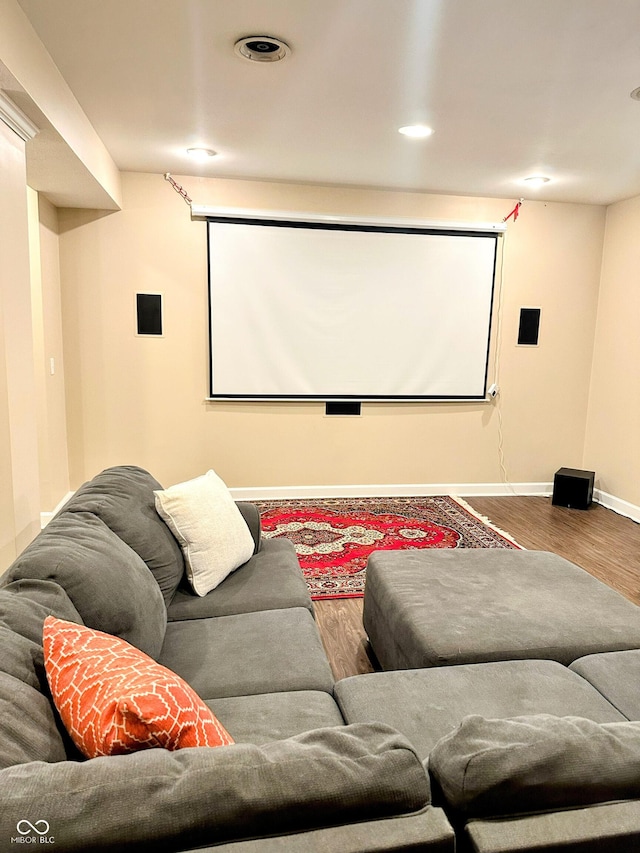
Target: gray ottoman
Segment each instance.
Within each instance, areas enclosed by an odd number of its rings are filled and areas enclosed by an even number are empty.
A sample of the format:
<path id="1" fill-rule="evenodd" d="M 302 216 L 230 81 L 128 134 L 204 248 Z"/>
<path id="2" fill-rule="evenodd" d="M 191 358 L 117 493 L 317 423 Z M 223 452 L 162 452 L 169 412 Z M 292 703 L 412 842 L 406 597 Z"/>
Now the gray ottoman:
<path id="1" fill-rule="evenodd" d="M 601 652 L 640 648 L 640 608 L 574 564 L 554 554 L 545 552 L 489 549 L 451 550 L 374 551 L 367 564 L 363 622 L 373 650 L 383 669 L 406 669 L 514 659 L 551 659 L 567 665 L 582 656 Z"/>

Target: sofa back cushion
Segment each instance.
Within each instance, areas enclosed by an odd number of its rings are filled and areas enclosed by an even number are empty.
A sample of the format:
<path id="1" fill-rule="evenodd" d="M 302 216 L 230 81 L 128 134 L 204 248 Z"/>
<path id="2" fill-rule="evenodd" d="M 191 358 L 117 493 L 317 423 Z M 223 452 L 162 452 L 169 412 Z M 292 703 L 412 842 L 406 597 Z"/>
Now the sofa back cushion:
<path id="1" fill-rule="evenodd" d="M 420 811 L 430 802 L 428 779 L 418 758 L 407 740 L 390 728 L 376 723 L 317 730 L 260 746 L 242 744 L 215 749 L 199 748 L 171 752 L 157 748 L 123 756 L 111 756 L 76 764 L 24 767 L 19 775 L 12 770 L 1 772 L 2 808 L 0 819 L 10 826 L 27 815 L 50 818 L 55 834 L 71 850 L 85 850 L 89 836 L 93 849 L 102 851 L 143 850 L 182 850 L 244 838 L 261 838 Z M 250 849 L 262 849 L 258 840 Z"/>
<path id="2" fill-rule="evenodd" d="M 0 591 L 0 769 L 33 761 L 58 762 L 76 754 L 60 724 L 53 707 L 44 668 L 42 635 L 44 619 L 52 613 L 71 622 L 81 623 L 81 618 L 63 589 L 53 582 L 38 580 L 14 581 Z"/>
<path id="3" fill-rule="evenodd" d="M 159 516 L 155 508 L 154 490 L 163 488 L 150 473 L 136 466 L 116 466 L 103 471 L 80 488 L 64 506 L 63 512 L 90 512 L 98 517 L 132 549 L 142 558 L 154 576 L 162 592 L 166 605 L 169 605 L 184 574 L 184 562 L 181 548 L 169 528 Z"/>
<path id="4" fill-rule="evenodd" d="M 536 811 L 553 810 L 615 800 L 640 798 L 640 722 L 598 723 L 586 718 L 542 714 L 504 719 L 486 719 L 478 715 L 466 717 L 457 729 L 439 741 L 429 755 L 429 770 L 437 781 L 448 804 L 456 811 L 468 816 L 497 816 Z"/>
<path id="5" fill-rule="evenodd" d="M 166 609 L 161 591 L 153 576 L 142 559 L 96 516 L 87 512 L 62 512 L 46 527 L 15 561 L 2 578 L 3 586 L 15 580 L 30 578 L 53 581 L 64 589 L 86 625 L 124 639 L 152 657 L 157 657 L 162 646 L 166 625 Z"/>

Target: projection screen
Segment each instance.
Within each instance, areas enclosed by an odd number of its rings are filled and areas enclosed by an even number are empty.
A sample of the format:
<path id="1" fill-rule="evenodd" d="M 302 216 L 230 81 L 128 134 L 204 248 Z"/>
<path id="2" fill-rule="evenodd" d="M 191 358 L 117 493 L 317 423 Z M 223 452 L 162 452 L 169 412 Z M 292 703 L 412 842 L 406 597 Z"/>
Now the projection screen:
<path id="1" fill-rule="evenodd" d="M 498 235 L 491 232 L 219 218 L 208 219 L 210 339 L 210 397 L 216 399 L 427 400 L 481 399 L 485 398 Z"/>

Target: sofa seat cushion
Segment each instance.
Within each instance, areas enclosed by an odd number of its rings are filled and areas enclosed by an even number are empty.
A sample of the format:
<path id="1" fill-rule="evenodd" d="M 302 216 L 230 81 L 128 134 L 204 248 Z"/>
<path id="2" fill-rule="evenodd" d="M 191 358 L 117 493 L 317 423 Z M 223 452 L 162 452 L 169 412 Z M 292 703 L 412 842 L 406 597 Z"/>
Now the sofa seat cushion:
<path id="1" fill-rule="evenodd" d="M 51 762 L 64 761 L 73 751 L 54 711 L 45 672 L 42 641 L 43 624 L 49 613 L 81 623 L 80 616 L 62 588 L 50 581 L 26 580 L 14 582 L 0 590 L 0 768 L 37 760 Z"/>
<path id="2" fill-rule="evenodd" d="M 88 512 L 62 512 L 42 531 L 8 569 L 2 579 L 3 586 L 15 580 L 31 578 L 54 581 L 64 589 L 86 625 L 124 639 L 151 656 L 156 657 L 162 646 L 166 624 L 166 609 L 160 588 L 143 560 L 99 518 Z"/>
<path id="3" fill-rule="evenodd" d="M 55 705 L 74 743 L 86 757 L 121 754 L 157 747 L 173 750 L 191 747 L 218 747 L 232 744 L 233 740 L 208 707 L 183 680 L 125 641 L 99 631 L 51 617 L 44 620 L 43 636 L 45 668 Z"/>
<path id="4" fill-rule="evenodd" d="M 464 719 L 456 730 L 437 743 L 429 756 L 429 770 L 438 782 L 447 803 L 459 814 L 478 817 L 550 810 L 640 797 L 640 724 L 631 722 L 600 724 L 588 719 L 571 716 L 534 715 L 505 719 L 488 719 L 473 714 Z"/>
<path id="5" fill-rule="evenodd" d="M 363 616 L 365 629 L 382 669 L 399 669 L 519 659 L 550 659 L 566 664 L 586 654 L 640 647 L 640 608 L 578 566 L 555 554 L 543 552 L 491 549 L 425 549 L 419 550 L 374 552 L 368 560 Z"/>
<path id="6" fill-rule="evenodd" d="M 331 693 L 334 681 L 315 622 L 309 611 L 302 607 L 168 623 L 165 642 L 158 661 L 184 678 L 203 699 L 298 690 L 318 690 Z"/>
<path id="7" fill-rule="evenodd" d="M 629 720 L 640 720 L 640 650 L 627 650 L 586 656 L 573 662 L 569 668 L 589 682 L 613 705 Z"/>
<path id="8" fill-rule="evenodd" d="M 241 513 L 225 484 L 212 469 L 206 474 L 163 490 L 155 490 L 156 509 L 180 544 L 184 555 L 187 577 L 196 594 L 203 596 L 219 585 L 225 577 L 247 561 L 255 551 L 255 541 Z"/>
<path id="9" fill-rule="evenodd" d="M 397 733 L 381 725 L 325 728 L 261 746 L 244 743 L 218 749 L 148 750 L 125 756 L 112 756 L 84 762 L 48 765 L 38 762 L 1 771 L 2 809 L 0 813 L 0 838 L 13 836 L 17 822 L 28 816 L 49 816 L 57 844 L 64 844 L 64 850 L 87 850 L 87 846 L 107 853 L 126 850 L 184 850 L 241 838 L 268 837 L 322 827 L 418 812 L 427 807 L 430 797 L 428 776 L 408 743 Z"/>
<path id="10" fill-rule="evenodd" d="M 231 574 L 214 590 L 202 597 L 196 595 L 186 582 L 179 587 L 168 610 L 168 621 L 203 618 L 294 607 L 304 607 L 313 612 L 313 606 L 299 564 L 293 544 L 287 540 L 267 540 L 263 542 L 261 549 L 250 558 L 248 562 Z"/>
<path id="11" fill-rule="evenodd" d="M 184 562 L 180 546 L 168 527 L 156 512 L 154 490 L 162 488 L 159 482 L 148 472 L 136 466 L 116 466 L 103 471 L 76 491 L 63 508 L 63 512 L 91 512 L 99 518 L 131 548 L 140 556 L 154 576 L 162 592 L 166 605 L 170 603 L 184 573 Z"/>
<path id="12" fill-rule="evenodd" d="M 408 737 L 422 759 L 426 759 L 438 740 L 456 728 L 464 717 L 475 713 L 491 719 L 543 713 L 561 716 L 567 714 L 589 718 L 598 722 L 618 722 L 626 719 L 588 683 L 565 667 L 553 661 L 507 661 L 493 663 L 367 674 L 349 677 L 336 683 L 334 694 L 347 723 L 379 720 L 396 728 Z"/>
<path id="13" fill-rule="evenodd" d="M 475 819 L 469 820 L 465 827 L 465 833 L 474 853 L 562 853 L 631 853 L 640 849 L 640 802 L 636 800 L 625 800 L 569 809 L 516 816 L 510 815 L 501 818 Z"/>
<path id="14" fill-rule="evenodd" d="M 376 819 L 317 829 L 303 830 L 294 834 L 229 842 L 199 849 L 198 853 L 312 853 L 396 853 L 454 853 L 455 847 L 454 831 L 441 808 L 428 806 L 419 812 L 392 817 L 382 820 Z"/>
<path id="15" fill-rule="evenodd" d="M 206 701 L 208 705 L 227 730 L 231 732 L 236 743 L 251 743 L 259 745 L 276 740 L 282 740 L 315 729 L 344 725 L 343 717 L 335 701 L 328 693 L 321 691 L 304 690 L 221 698 Z"/>

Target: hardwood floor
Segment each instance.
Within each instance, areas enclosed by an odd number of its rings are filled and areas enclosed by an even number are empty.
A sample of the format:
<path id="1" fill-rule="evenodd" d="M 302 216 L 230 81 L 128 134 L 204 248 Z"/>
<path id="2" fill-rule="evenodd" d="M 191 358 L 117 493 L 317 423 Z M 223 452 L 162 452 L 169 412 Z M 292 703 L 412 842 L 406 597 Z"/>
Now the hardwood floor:
<path id="1" fill-rule="evenodd" d="M 553 506 L 550 498 L 513 496 L 466 499 L 470 505 L 500 528 L 511 534 L 520 545 L 527 549 L 552 551 L 574 562 L 640 606 L 640 524 L 595 504 L 585 511 Z M 316 618 L 326 651 L 337 679 L 356 674 L 374 671 L 375 665 L 368 655 L 368 641 L 362 626 L 362 599 L 343 599 L 315 602 Z"/>

